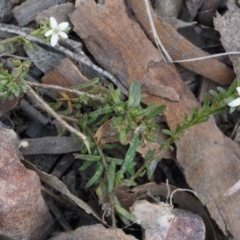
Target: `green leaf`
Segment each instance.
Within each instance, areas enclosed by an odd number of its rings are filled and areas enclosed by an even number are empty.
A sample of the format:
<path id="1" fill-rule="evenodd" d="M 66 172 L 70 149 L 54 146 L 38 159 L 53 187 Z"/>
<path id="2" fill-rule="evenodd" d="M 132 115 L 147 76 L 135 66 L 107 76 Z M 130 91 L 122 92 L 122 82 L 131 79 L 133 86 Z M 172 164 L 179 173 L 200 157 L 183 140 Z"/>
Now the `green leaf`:
<path id="1" fill-rule="evenodd" d="M 81 84 L 80 87 L 81 89 L 89 87 L 95 85 L 99 83 L 99 78 L 97 77 L 95 78 L 94 78 L 85 83 Z"/>
<path id="2" fill-rule="evenodd" d="M 119 135 L 119 140 L 121 144 L 125 145 L 126 143 L 126 139 L 127 141 L 126 136 L 126 131 L 123 129 L 124 130 L 120 130 Z"/>
<path id="3" fill-rule="evenodd" d="M 219 114 L 225 111 L 226 111 L 227 107 L 225 106 L 220 108 L 219 108 L 211 112 L 212 115 Z"/>
<path id="4" fill-rule="evenodd" d="M 103 172 L 104 168 L 103 164 L 100 162 L 98 162 L 97 169 L 95 173 L 92 177 L 88 182 L 86 185 L 86 189 L 87 188 L 91 186 L 97 182 L 101 176 Z"/>
<path id="5" fill-rule="evenodd" d="M 145 136 L 148 141 L 155 142 L 159 143 L 161 145 L 165 144 L 165 141 L 159 136 L 154 135 L 150 134 L 146 134 Z"/>
<path id="6" fill-rule="evenodd" d="M 101 109 L 99 109 L 90 113 L 89 112 L 89 117 L 98 117 L 99 115 L 106 114 L 110 113 L 114 111 L 115 106 L 108 106 L 106 107 L 105 107 Z"/>
<path id="7" fill-rule="evenodd" d="M 79 169 L 79 171 L 83 171 L 87 169 L 93 162 L 89 161 L 86 161 Z"/>
<path id="8" fill-rule="evenodd" d="M 233 94 L 236 89 L 237 85 L 237 84 L 240 79 L 240 77 L 236 82 L 236 80 L 232 82 L 232 83 L 229 88 L 227 92 L 228 94 L 228 96 L 232 94 L 232 92 Z"/>
<path id="9" fill-rule="evenodd" d="M 211 95 L 213 95 L 216 99 L 217 101 L 219 99 L 219 95 L 216 91 L 212 90 L 209 91 Z"/>
<path id="10" fill-rule="evenodd" d="M 140 141 L 140 139 L 138 135 L 134 134 L 132 141 L 130 144 L 129 148 L 126 154 L 124 162 L 126 166 L 126 168 L 131 175 L 135 174 L 134 173 L 134 166 L 133 162 L 136 154 L 136 150 L 139 145 Z M 122 170 L 121 168 L 120 172 Z"/>
<path id="11" fill-rule="evenodd" d="M 127 171 L 129 172 L 131 176 L 133 176 L 135 172 L 135 169 L 134 168 L 136 164 L 135 162 L 129 162 L 126 166 Z"/>
<path id="12" fill-rule="evenodd" d="M 5 49 L 4 45 L 0 44 L 0 52 L 4 52 L 5 50 Z"/>
<path id="13" fill-rule="evenodd" d="M 166 106 L 164 105 L 157 107 L 151 111 L 147 117 L 147 119 L 151 119 L 157 116 L 163 112 L 166 108 Z"/>
<path id="14" fill-rule="evenodd" d="M 228 92 L 227 91 L 221 87 L 217 87 L 218 91 L 224 95 Z"/>
<path id="15" fill-rule="evenodd" d="M 172 136 L 173 136 L 173 134 L 171 130 L 166 129 L 162 129 L 162 132 L 167 135 Z"/>
<path id="16" fill-rule="evenodd" d="M 115 91 L 112 87 L 112 89 L 109 89 L 110 93 L 111 96 L 115 105 L 117 105 L 121 103 L 121 93 L 120 89 L 116 89 Z"/>
<path id="17" fill-rule="evenodd" d="M 204 110 L 208 109 L 210 104 L 210 101 L 209 96 L 207 93 L 204 99 L 204 102 L 202 108 Z"/>
<path id="18" fill-rule="evenodd" d="M 116 169 L 116 165 L 114 161 L 112 161 L 109 166 L 108 173 L 108 192 L 111 193 L 113 191 L 114 187 L 115 179 Z"/>
<path id="19" fill-rule="evenodd" d="M 124 223 L 127 225 L 130 223 L 127 220 L 127 219 L 131 221 L 132 222 L 136 222 L 137 219 L 129 212 L 127 210 L 120 206 L 120 204 L 115 204 L 114 207 L 116 211 L 119 215 Z"/>
<path id="20" fill-rule="evenodd" d="M 141 97 L 141 92 L 140 83 L 137 81 L 133 81 L 130 87 L 129 92 L 128 99 L 129 97 L 128 102 L 128 107 L 135 107 L 140 105 Z"/>
<path id="21" fill-rule="evenodd" d="M 100 156 L 86 155 L 79 154 L 75 154 L 74 157 L 77 159 L 81 159 L 87 161 L 96 162 L 101 160 L 101 157 Z"/>

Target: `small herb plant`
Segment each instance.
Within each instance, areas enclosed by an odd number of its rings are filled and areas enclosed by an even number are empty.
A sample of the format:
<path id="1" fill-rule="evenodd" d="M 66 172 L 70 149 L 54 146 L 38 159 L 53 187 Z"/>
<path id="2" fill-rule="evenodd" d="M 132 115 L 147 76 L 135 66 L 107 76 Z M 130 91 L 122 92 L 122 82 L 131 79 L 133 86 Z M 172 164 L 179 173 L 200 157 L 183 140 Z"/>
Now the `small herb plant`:
<path id="1" fill-rule="evenodd" d="M 18 60 L 14 60 L 9 63 L 13 66 L 13 69 L 10 74 L 7 69 L 4 69 L 3 64 L 0 64 L 0 97 L 4 100 L 8 99 L 12 100 L 13 98 L 18 97 L 21 93 L 25 93 L 27 91 L 25 77 L 30 67 L 31 63 L 30 61 L 26 61 L 22 62 Z"/>
<path id="2" fill-rule="evenodd" d="M 195 125 L 208 120 L 211 115 L 217 114 L 226 110 L 228 104 L 231 108 L 229 112 L 233 112 L 240 103 L 240 79 L 234 81 L 227 91 L 219 87 L 217 92 L 212 90 L 210 93 L 215 99 L 210 104 L 209 95 L 206 95 L 202 108 L 193 109 L 191 116 L 186 114 L 181 124 L 177 125 L 174 130 L 164 129 L 161 131 L 168 137 L 164 140 L 154 134 L 160 128 L 155 119 L 159 115 L 164 114 L 165 106 L 157 106 L 153 103 L 144 108 L 141 104 L 141 101 L 144 96 L 141 93 L 141 88 L 138 81 L 134 81 L 129 88 L 128 98 L 124 99 L 119 89 L 115 89 L 111 84 L 107 88 L 100 85 L 97 78 L 73 89 L 80 90 L 84 93 L 77 97 L 70 97 L 65 93 L 60 93 L 62 97 L 55 102 L 49 104 L 52 108 L 75 128 L 82 131 L 87 137 L 88 144 L 82 147 L 81 154 L 75 154 L 75 159 L 83 159 L 83 164 L 79 171 L 83 171 L 90 167 L 94 168 L 94 173 L 87 183 L 86 187 L 96 186 L 96 192 L 102 204 L 109 201 L 111 209 L 115 209 L 122 218 L 125 223 L 135 220 L 130 213 L 121 207 L 114 192 L 116 188 L 123 185 L 132 186 L 136 185 L 136 178 L 142 177 L 146 174 L 149 179 L 152 173 L 149 167 L 151 161 L 158 159 L 155 150 L 148 151 L 143 158 L 143 165 L 137 168 L 135 159 L 138 147 L 147 143 L 147 141 L 158 142 L 160 151 L 169 148 L 173 150 L 173 145 L 181 136 L 186 130 Z M 0 68 L 0 96 L 1 100 L 12 99 L 27 91 L 27 83 L 25 80 L 26 75 L 31 65 L 31 61 L 24 61 L 14 60 L 9 62 L 12 69 L 10 73 L 1 63 Z M 47 37 L 46 41 L 51 41 L 52 46 L 56 45 L 60 37 L 66 38 L 67 36 L 65 32 L 69 30 L 68 23 L 62 23 L 58 25 L 54 18 L 50 18 L 49 23 L 41 23 L 40 28 L 32 32 L 32 36 Z M 116 138 L 111 144 L 103 143 L 98 138 L 100 129 L 107 126 L 108 131 Z M 16 37 L 11 39 L 10 45 L 15 41 L 21 42 L 31 47 L 30 42 L 21 38 Z M 120 150 L 125 147 L 125 156 L 115 154 L 113 150 Z"/>

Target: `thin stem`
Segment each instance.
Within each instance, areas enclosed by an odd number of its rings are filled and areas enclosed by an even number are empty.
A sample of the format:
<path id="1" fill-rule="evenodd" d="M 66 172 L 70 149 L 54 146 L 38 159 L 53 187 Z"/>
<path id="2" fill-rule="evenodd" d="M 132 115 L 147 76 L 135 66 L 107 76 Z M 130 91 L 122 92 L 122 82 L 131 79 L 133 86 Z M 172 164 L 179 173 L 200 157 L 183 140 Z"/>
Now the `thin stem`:
<path id="1" fill-rule="evenodd" d="M 82 133 L 71 126 L 60 117 L 47 103 L 45 103 L 43 99 L 39 97 L 37 93 L 32 89 L 28 82 L 27 83 L 27 88 L 29 93 L 37 102 L 40 106 L 41 107 L 51 115 L 63 126 L 69 131 L 74 134 L 81 138 L 85 143 L 87 140 L 87 136 L 86 136 Z"/>
<path id="2" fill-rule="evenodd" d="M 63 87 L 55 85 L 41 84 L 40 83 L 28 82 L 28 85 L 32 87 L 44 88 L 45 89 L 50 89 L 58 91 L 62 91 L 66 92 L 73 93 L 79 96 L 84 96 L 84 95 L 94 100 L 97 100 L 103 102 L 104 100 L 104 99 L 96 95 L 86 93 L 86 92 L 81 91 L 73 89 Z"/>

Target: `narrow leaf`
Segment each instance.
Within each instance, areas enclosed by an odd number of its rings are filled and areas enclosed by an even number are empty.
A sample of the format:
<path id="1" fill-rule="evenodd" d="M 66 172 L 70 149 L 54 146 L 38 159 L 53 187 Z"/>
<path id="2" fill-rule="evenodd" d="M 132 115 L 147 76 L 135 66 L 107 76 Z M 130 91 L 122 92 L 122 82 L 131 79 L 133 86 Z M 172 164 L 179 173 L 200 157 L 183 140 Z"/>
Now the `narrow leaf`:
<path id="1" fill-rule="evenodd" d="M 172 131 L 171 131 L 167 129 L 162 129 L 162 132 L 167 135 L 172 136 L 173 136 L 173 135 Z"/>
<path id="2" fill-rule="evenodd" d="M 103 172 L 104 168 L 103 164 L 99 162 L 97 168 L 96 172 L 95 173 L 92 177 L 88 182 L 86 185 L 86 189 L 87 188 L 91 186 L 97 182 L 101 176 Z"/>
<path id="3" fill-rule="evenodd" d="M 133 81 L 130 87 L 129 92 L 128 107 L 135 107 L 140 105 L 141 97 L 141 92 L 140 83 L 137 81 Z"/>

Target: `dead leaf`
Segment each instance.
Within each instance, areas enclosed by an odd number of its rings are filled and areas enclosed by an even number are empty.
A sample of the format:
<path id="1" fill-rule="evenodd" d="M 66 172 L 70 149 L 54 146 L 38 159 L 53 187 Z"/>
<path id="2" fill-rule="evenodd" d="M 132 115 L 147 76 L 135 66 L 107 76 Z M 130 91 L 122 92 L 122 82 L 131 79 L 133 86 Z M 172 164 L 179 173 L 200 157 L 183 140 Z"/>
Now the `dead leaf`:
<path id="1" fill-rule="evenodd" d="M 11 100 L 8 99 L 5 101 L 0 100 L 0 117 L 1 117 L 6 113 L 13 109 L 18 103 L 19 101 L 23 96 L 23 94 L 19 95 L 21 96 L 15 98 Z"/>
<path id="2" fill-rule="evenodd" d="M 72 27 L 70 22 L 69 21 L 68 14 L 70 13 L 74 10 L 74 6 L 72 3 L 66 2 L 68 3 L 65 3 L 48 8 L 48 9 L 38 13 L 36 17 L 36 22 L 39 23 L 41 21 L 45 22 L 46 18 L 50 18 L 52 15 L 56 19 L 58 23 L 65 22 L 69 22 L 71 27 Z"/>
<path id="3" fill-rule="evenodd" d="M 221 41 L 226 51 L 227 52 L 236 51 L 240 51 L 240 41 L 239 43 L 240 35 L 239 27 L 240 25 L 240 10 L 238 6 L 236 5 L 236 1 L 230 0 L 227 3 L 227 5 L 229 10 L 222 16 L 221 15 L 217 13 L 216 19 L 215 17 L 214 19 L 214 23 L 215 29 L 219 31 L 221 35 Z M 234 69 L 236 73 L 237 76 L 240 76 L 240 66 L 239 55 L 230 55 L 230 58 L 233 63 Z"/>
<path id="4" fill-rule="evenodd" d="M 174 61 L 188 59 L 205 56 L 208 56 L 208 54 L 192 44 L 183 37 L 170 25 L 164 22 L 160 22 L 160 20 L 156 18 L 153 18 L 154 24 L 159 37 L 163 45 L 166 49 L 168 53 Z M 232 70 L 222 63 L 214 59 L 205 59 L 205 60 L 180 63 L 179 64 L 190 70 L 199 74 L 211 80 L 219 83 L 223 85 L 231 83 L 235 77 L 235 74 Z M 143 1 L 130 0 L 131 5 L 136 16 L 138 20 L 151 40 L 154 41 L 154 40 L 148 18 L 142 16 L 147 16 L 146 9 Z"/>
<path id="5" fill-rule="evenodd" d="M 30 169 L 36 172 L 42 181 L 43 181 L 53 188 L 69 198 L 74 202 L 88 214 L 92 214 L 95 217 L 101 222 L 101 220 L 97 213 L 86 203 L 74 195 L 70 193 L 70 192 L 67 188 L 59 179 L 52 175 L 50 175 L 36 168 L 34 165 L 27 161 L 23 160 L 22 161 L 22 162 L 26 168 Z"/>
<path id="6" fill-rule="evenodd" d="M 167 17 L 173 17 L 177 18 L 178 15 L 181 9 L 182 5 L 182 0 L 177 0 L 179 1 L 173 0 L 164 1 L 160 0 L 156 0 L 155 3 L 155 7 L 154 9 L 156 13 L 158 16 Z"/>
<path id="7" fill-rule="evenodd" d="M 202 4 L 203 4 L 204 0 L 186 0 L 185 3 L 186 1 L 186 5 L 193 20 L 194 16 L 195 18 L 198 11 Z"/>

